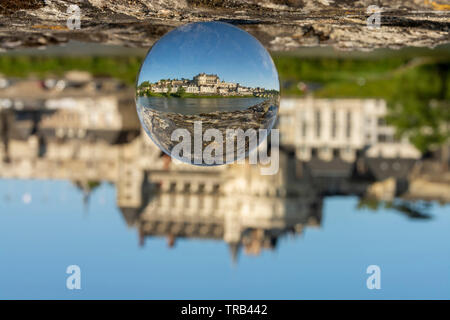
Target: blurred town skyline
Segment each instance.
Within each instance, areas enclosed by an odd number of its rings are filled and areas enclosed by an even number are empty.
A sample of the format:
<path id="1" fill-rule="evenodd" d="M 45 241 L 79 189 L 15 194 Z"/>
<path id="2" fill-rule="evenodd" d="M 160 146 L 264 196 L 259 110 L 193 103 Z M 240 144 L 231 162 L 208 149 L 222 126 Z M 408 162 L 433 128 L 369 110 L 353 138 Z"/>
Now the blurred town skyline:
<path id="1" fill-rule="evenodd" d="M 133 88 L 116 79 L 107 77 L 97 78 L 85 72 L 71 71 L 63 77 L 49 77 L 43 80 L 33 79 L 2 78 L 0 82 L 0 132 L 2 140 L 0 147 L 0 174 L 2 179 L 59 179 L 71 181 L 80 188 L 87 199 L 94 188 L 105 181 L 116 185 L 116 202 L 127 225 L 135 229 L 141 246 L 149 236 L 167 237 L 169 246 L 173 246 L 178 238 L 221 239 L 229 245 L 231 256 L 235 259 L 242 248 L 247 254 L 259 254 L 262 250 L 275 248 L 279 239 L 288 234 L 301 234 L 304 229 L 321 225 L 322 204 L 325 197 L 337 195 L 356 196 L 360 198 L 360 206 L 374 209 L 378 206 L 389 206 L 411 218 L 430 218 L 415 202 L 435 201 L 445 204 L 450 201 L 450 174 L 448 168 L 448 145 L 434 150 L 425 157 L 408 139 L 396 137 L 395 129 L 384 121 L 389 109 L 384 99 L 336 98 L 332 99 L 316 98 L 312 96 L 282 98 L 278 122 L 281 136 L 280 169 L 275 176 L 261 176 L 257 167 L 239 164 L 209 168 L 191 166 L 174 161 L 158 149 L 142 130 L 136 114 Z"/>
<path id="2" fill-rule="evenodd" d="M 167 96 L 183 98 L 187 96 L 191 97 L 194 96 L 214 96 L 218 97 L 237 96 L 265 96 L 276 92 L 277 94 L 280 90 L 266 90 L 265 88 L 259 87 L 254 88 L 243 86 L 239 83 L 227 82 L 221 79 L 219 75 L 215 74 L 207 74 L 203 72 L 196 74 L 192 79 L 184 78 L 184 77 L 173 79 L 161 79 L 153 83 L 146 81 L 140 83 L 137 87 L 136 94 L 139 96 L 159 96 L 160 93 L 163 97 Z"/>

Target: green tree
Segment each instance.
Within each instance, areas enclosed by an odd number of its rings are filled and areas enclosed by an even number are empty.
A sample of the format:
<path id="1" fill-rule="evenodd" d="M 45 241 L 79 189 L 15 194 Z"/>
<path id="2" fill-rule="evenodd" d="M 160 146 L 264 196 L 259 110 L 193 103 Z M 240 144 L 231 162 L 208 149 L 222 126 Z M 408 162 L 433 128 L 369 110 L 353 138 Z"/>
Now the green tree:
<path id="1" fill-rule="evenodd" d="M 450 141 L 450 97 L 447 91 L 449 74 L 449 63 L 437 63 L 432 65 L 423 66 L 412 72 L 406 77 L 402 77 L 396 94 L 389 100 L 390 111 L 387 117 L 388 123 L 396 127 L 398 136 L 406 135 L 409 139 L 420 151 L 424 152 L 431 151 Z"/>
<path id="2" fill-rule="evenodd" d="M 175 96 L 180 97 L 182 97 L 185 93 L 186 92 L 185 88 L 184 88 L 181 86 L 179 86 L 176 93 L 175 92 Z"/>

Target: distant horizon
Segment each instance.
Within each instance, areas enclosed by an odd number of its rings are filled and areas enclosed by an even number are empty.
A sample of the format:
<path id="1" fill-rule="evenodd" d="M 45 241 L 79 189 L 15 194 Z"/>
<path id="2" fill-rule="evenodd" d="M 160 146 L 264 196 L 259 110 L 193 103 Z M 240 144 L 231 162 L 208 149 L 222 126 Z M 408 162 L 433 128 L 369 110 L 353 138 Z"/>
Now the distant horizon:
<path id="1" fill-rule="evenodd" d="M 144 61 L 137 80 L 138 85 L 145 81 L 153 83 L 163 79 L 191 79 L 200 73 L 220 75 L 219 79 L 228 82 L 238 83 L 242 86 L 255 88 L 259 87 L 269 90 L 280 90 L 277 71 L 270 55 L 257 39 L 246 32 L 232 25 L 221 22 L 203 22 L 201 23 L 190 23 L 169 32 L 153 45 Z"/>

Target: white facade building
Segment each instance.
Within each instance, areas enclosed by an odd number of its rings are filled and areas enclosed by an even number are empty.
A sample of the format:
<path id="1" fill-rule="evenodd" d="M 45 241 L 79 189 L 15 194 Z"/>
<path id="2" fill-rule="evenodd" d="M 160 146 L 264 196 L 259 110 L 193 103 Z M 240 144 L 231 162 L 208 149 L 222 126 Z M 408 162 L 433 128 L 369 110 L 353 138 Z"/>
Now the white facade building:
<path id="1" fill-rule="evenodd" d="M 199 93 L 199 88 L 197 86 L 193 85 L 189 85 L 185 87 L 186 92 L 189 93 Z"/>
<path id="2" fill-rule="evenodd" d="M 379 99 L 315 99 L 311 97 L 305 98 L 286 98 L 281 100 L 279 125 L 282 141 L 281 143 L 295 148 L 297 158 L 306 162 L 314 155 L 325 161 L 329 161 L 337 156 L 350 163 L 355 160 L 358 152 L 369 148 L 368 156 L 376 157 L 391 156 L 419 158 L 421 154 L 405 139 L 396 142 L 394 128 L 386 125 L 384 118 L 387 112 L 386 101 Z"/>
<path id="3" fill-rule="evenodd" d="M 199 92 L 202 93 L 217 93 L 217 91 L 216 87 L 212 86 L 205 85 L 201 85 L 199 88 Z"/>

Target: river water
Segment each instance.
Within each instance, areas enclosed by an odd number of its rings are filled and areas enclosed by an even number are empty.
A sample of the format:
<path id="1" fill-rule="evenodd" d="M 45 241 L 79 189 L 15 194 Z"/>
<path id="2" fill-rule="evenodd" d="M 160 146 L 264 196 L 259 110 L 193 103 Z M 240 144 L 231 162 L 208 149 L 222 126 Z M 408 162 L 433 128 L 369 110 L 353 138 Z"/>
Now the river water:
<path id="1" fill-rule="evenodd" d="M 125 209 L 117 207 L 116 192 L 113 185 L 103 182 L 85 202 L 82 191 L 69 181 L 55 180 L 10 180 L 0 179 L 0 240 L 2 244 L 0 271 L 0 299 L 234 299 L 362 299 L 423 298 L 450 299 L 449 285 L 450 249 L 448 232 L 450 225 L 449 205 L 432 204 L 428 209 L 431 219 L 410 219 L 390 208 L 381 208 L 375 212 L 365 209 L 357 209 L 358 199 L 350 196 L 324 197 L 320 227 L 306 226 L 301 235 L 280 235 L 276 247 L 271 250 L 265 249 L 258 255 L 241 248 L 233 263 L 229 245 L 221 238 L 179 237 L 172 246 L 164 235 L 149 236 L 140 244 L 137 227 L 128 225 L 124 216 Z M 66 269 L 70 264 L 81 267 L 81 290 L 67 290 L 66 285 Z M 365 284 L 369 276 L 366 272 L 368 265 L 378 265 L 381 269 L 381 290 L 369 290 Z M 206 222 L 212 212 L 205 210 L 206 216 L 200 218 L 199 213 L 186 210 L 187 215 L 179 220 L 201 219 Z M 256 210 L 249 210 L 249 217 L 257 214 Z M 305 215 L 301 210 L 293 217 Z M 160 216 L 161 222 L 168 217 Z"/>
<path id="2" fill-rule="evenodd" d="M 197 98 L 172 98 L 150 97 L 138 97 L 137 100 L 138 105 L 148 108 L 156 109 L 157 111 L 170 112 L 193 115 L 193 114 L 208 113 L 218 111 L 231 111 L 242 110 L 262 102 L 267 98 Z"/>

